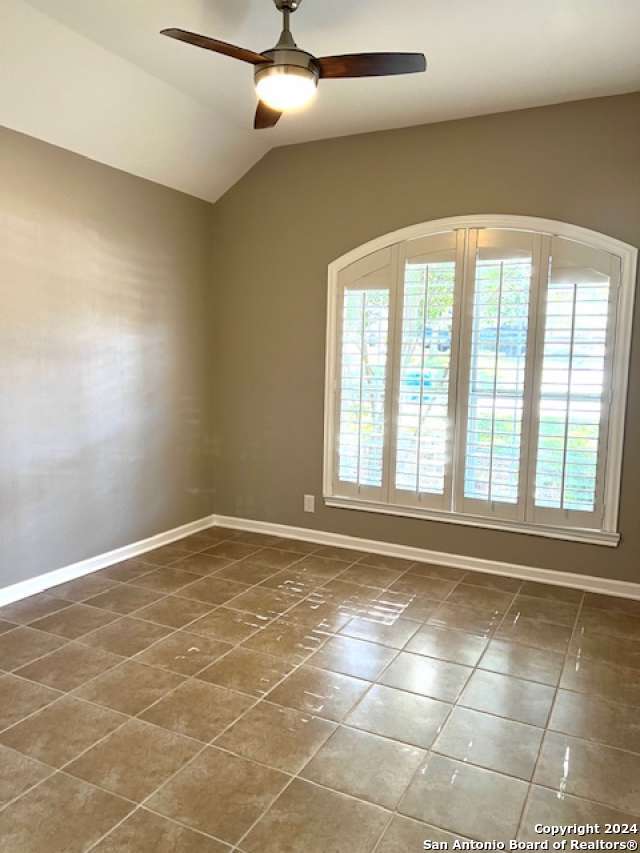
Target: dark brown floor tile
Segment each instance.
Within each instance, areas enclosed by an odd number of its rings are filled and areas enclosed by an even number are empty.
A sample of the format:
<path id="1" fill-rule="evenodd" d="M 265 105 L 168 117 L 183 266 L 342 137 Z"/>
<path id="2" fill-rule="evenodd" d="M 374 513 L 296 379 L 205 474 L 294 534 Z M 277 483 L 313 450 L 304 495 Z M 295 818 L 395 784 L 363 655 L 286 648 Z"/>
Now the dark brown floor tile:
<path id="1" fill-rule="evenodd" d="M 375 643 L 366 642 L 348 637 L 338 636 L 328 640 L 323 647 L 310 658 L 308 663 L 312 666 L 372 681 L 377 679 L 383 671 L 399 653 L 395 650 Z"/>
<path id="2" fill-rule="evenodd" d="M 357 563 L 347 567 L 340 577 L 353 583 L 382 590 L 387 588 L 403 574 L 403 570 L 396 570 L 372 567 L 362 563 Z"/>
<path id="3" fill-rule="evenodd" d="M 107 577 L 103 576 L 102 572 L 97 572 L 73 580 L 57 586 L 51 591 L 56 597 L 74 602 L 80 603 L 111 588 L 116 585 L 116 581 Z"/>
<path id="4" fill-rule="evenodd" d="M 373 642 L 396 649 L 403 649 L 411 638 L 421 627 L 420 623 L 400 617 L 389 623 L 378 621 L 369 617 L 355 617 L 339 632 L 343 635 L 367 641 Z"/>
<path id="5" fill-rule="evenodd" d="M 175 592 L 198 579 L 200 575 L 191 572 L 183 571 L 174 567 L 161 567 L 136 580 L 135 585 L 143 588 L 161 592 L 167 594 Z"/>
<path id="6" fill-rule="evenodd" d="M 317 589 L 325 580 L 307 572 L 299 570 L 297 565 L 289 569 L 283 570 L 272 575 L 260 583 L 260 587 L 270 589 L 300 597 L 307 595 Z"/>
<path id="7" fill-rule="evenodd" d="M 567 827 L 562 837 L 574 842 L 583 843 L 604 842 L 602 849 L 615 849 L 609 846 L 615 841 L 620 845 L 617 849 L 627 849 L 620 842 L 628 843 L 630 836 L 628 832 L 606 832 L 607 824 L 620 827 L 637 823 L 637 817 L 598 803 L 568 795 L 563 791 L 552 790 L 532 785 L 519 832 L 518 838 L 526 841 L 549 842 L 551 846 L 558 836 L 538 831 L 540 826 L 550 828 L 556 826 Z M 600 830 L 592 830 L 587 839 L 577 829 L 586 825 L 598 826 Z M 590 849 L 596 849 L 595 845 Z"/>
<path id="8" fill-rule="evenodd" d="M 498 841 L 505 842 L 515 837 L 528 789 L 528 784 L 522 781 L 434 754 L 429 757 L 424 767 L 418 773 L 398 807 L 401 813 L 464 836 L 486 841 Z"/>
<path id="9" fill-rule="evenodd" d="M 521 594 L 554 601 L 559 601 L 576 604 L 580 603 L 584 594 L 582 590 L 530 581 L 525 581 L 520 589 Z"/>
<path id="10" fill-rule="evenodd" d="M 131 617 L 125 617 L 82 638 L 83 643 L 95 648 L 99 648 L 126 657 L 133 656 L 169 634 L 172 629 Z"/>
<path id="11" fill-rule="evenodd" d="M 369 587 L 364 587 L 345 580 L 340 576 L 330 581 L 320 588 L 314 591 L 314 595 L 322 597 L 327 601 L 349 608 L 354 616 L 367 609 L 371 602 L 379 596 L 380 591 Z"/>
<path id="12" fill-rule="evenodd" d="M 193 831 L 143 809 L 138 809 L 94 848 L 95 853 L 229 853 L 231 848 L 204 835 Z"/>
<path id="13" fill-rule="evenodd" d="M 0 634 L 6 633 L 8 631 L 12 630 L 17 627 L 18 624 L 5 621 L 0 619 Z"/>
<path id="14" fill-rule="evenodd" d="M 124 800 L 102 791 L 64 774 L 58 773 L 41 783 L 3 811 L 0 815 L 0 836 L 8 853 L 84 853 L 132 810 L 132 805 Z"/>
<path id="15" fill-rule="evenodd" d="M 301 773 L 301 777 L 355 797 L 389 808 L 394 809 L 426 755 L 424 750 L 386 739 L 366 732 L 343 728 L 339 728 L 323 746 Z"/>
<path id="16" fill-rule="evenodd" d="M 537 681 L 555 686 L 558 682 L 564 661 L 564 656 L 558 653 L 508 642 L 503 640 L 493 640 L 489 644 L 479 664 L 480 668 L 504 674 Z"/>
<path id="17" fill-rule="evenodd" d="M 599 802 L 634 815 L 640 815 L 640 790 L 636 781 L 640 778 L 640 755 L 598 743 L 571 737 L 567 735 L 548 731 L 545 735 L 534 777 L 535 782 L 553 790 L 557 794 L 569 794 Z"/>
<path id="18" fill-rule="evenodd" d="M 297 669 L 269 694 L 269 701 L 332 720 L 341 721 L 361 698 L 370 686 L 370 682 L 308 666 L 304 666 Z"/>
<path id="19" fill-rule="evenodd" d="M 172 564 L 172 568 L 177 569 L 201 576 L 209 576 L 215 574 L 236 562 L 228 557 L 218 557 L 203 553 L 196 554 L 192 554 Z"/>
<path id="20" fill-rule="evenodd" d="M 139 802 L 149 795 L 160 785 L 189 761 L 200 750 L 200 744 L 138 720 L 129 720 L 125 725 L 75 760 L 66 768 L 66 772 L 109 791 Z"/>
<path id="21" fill-rule="evenodd" d="M 451 709 L 451 705 L 426 697 L 379 685 L 375 685 L 346 719 L 347 725 L 425 749 L 429 748 L 439 732 Z"/>
<path id="22" fill-rule="evenodd" d="M 254 700 L 242 694 L 198 680 L 189 680 L 151 707 L 141 715 L 142 719 L 182 735 L 205 742 L 211 741 L 250 707 Z"/>
<path id="23" fill-rule="evenodd" d="M 195 552 L 206 549 L 220 540 L 220 535 L 212 528 L 203 530 L 177 540 L 174 544 L 190 550 L 190 551 Z"/>
<path id="24" fill-rule="evenodd" d="M 266 547 L 251 555 L 250 560 L 255 564 L 271 568 L 275 571 L 287 568 L 300 559 L 300 555 L 294 553 L 288 550 L 281 550 Z"/>
<path id="25" fill-rule="evenodd" d="M 428 620 L 429 625 L 452 630 L 463 631 L 476 636 L 485 638 L 491 636 L 501 622 L 502 614 L 497 614 L 493 608 L 476 609 L 443 603 Z"/>
<path id="26" fill-rule="evenodd" d="M 186 540 L 182 540 L 144 553 L 139 555 L 139 559 L 148 564 L 159 566 L 166 566 L 194 552 L 193 547 L 182 544 Z"/>
<path id="27" fill-rule="evenodd" d="M 278 795 L 290 779 L 287 775 L 213 748 L 209 747 L 151 798 L 148 804 L 151 809 L 196 829 L 210 834 L 234 845 Z"/>
<path id="28" fill-rule="evenodd" d="M 454 663 L 405 652 L 401 652 L 379 678 L 379 682 L 384 685 L 453 703 L 457 700 L 473 670 L 468 667 Z"/>
<path id="29" fill-rule="evenodd" d="M 250 853 L 281 853 L 298 850 L 308 853 L 370 853 L 389 818 L 388 813 L 380 808 L 325 789 L 303 780 L 295 780 L 278 799 L 268 812 L 260 820 L 242 843 L 242 849 Z"/>
<path id="30" fill-rule="evenodd" d="M 289 773 L 297 773 L 331 734 L 335 728 L 335 724 L 290 708 L 285 708 L 266 701 L 261 702 L 247 713 L 216 741 L 216 745 L 247 758 Z"/>
<path id="31" fill-rule="evenodd" d="M 0 809 L 9 802 L 53 773 L 53 769 L 33 760 L 18 752 L 0 745 Z"/>
<path id="32" fill-rule="evenodd" d="M 514 594 L 522 589 L 522 581 L 515 578 L 483 572 L 469 571 L 464 578 L 464 583 L 478 587 L 497 590 L 504 592 L 510 592 Z"/>
<path id="33" fill-rule="evenodd" d="M 511 720 L 457 706 L 453 711 L 447 721 L 443 730 L 433 745 L 433 751 L 455 759 L 529 781 L 534 771 L 543 735 L 542 729 Z"/>
<path id="34" fill-rule="evenodd" d="M 323 546 L 315 545 L 315 555 L 332 559 L 340 560 L 349 564 L 354 563 L 366 556 L 366 552 L 346 548 L 331 546 Z"/>
<path id="35" fill-rule="evenodd" d="M 554 600 L 543 599 L 520 594 L 515 599 L 509 611 L 508 617 L 514 620 L 525 618 L 572 628 L 574 624 L 578 610 L 578 604 Z"/>
<path id="36" fill-rule="evenodd" d="M 235 582 L 242 583 L 252 586 L 262 582 L 275 574 L 277 570 L 270 567 L 252 562 L 253 557 L 239 562 L 233 563 L 217 572 L 217 577 Z"/>
<path id="37" fill-rule="evenodd" d="M 426 596 L 433 599 L 444 600 L 456 586 L 456 582 L 429 577 L 424 577 L 407 573 L 391 585 L 390 590 L 394 591 Z"/>
<path id="38" fill-rule="evenodd" d="M 385 590 L 370 603 L 367 609 L 368 613 L 390 619 L 400 616 L 423 623 L 435 612 L 440 605 L 440 601 L 426 596 L 407 593 L 394 592 L 390 590 Z"/>
<path id="39" fill-rule="evenodd" d="M 618 612 L 633 616 L 640 617 L 640 600 L 593 593 L 585 593 L 584 606 L 610 611 Z"/>
<path id="40" fill-rule="evenodd" d="M 69 639 L 77 639 L 107 624 L 117 618 L 115 615 L 101 609 L 80 604 L 73 604 L 63 610 L 40 619 L 32 623 L 32 627 Z"/>
<path id="41" fill-rule="evenodd" d="M 411 568 L 415 561 L 380 554 L 366 553 L 358 562 L 377 568 L 390 569 L 394 570 L 405 571 Z"/>
<path id="42" fill-rule="evenodd" d="M 291 608 L 300 601 L 300 597 L 259 586 L 243 591 L 228 602 L 228 607 L 249 613 L 257 617 L 264 622 L 281 615 Z"/>
<path id="43" fill-rule="evenodd" d="M 459 703 L 466 707 L 525 723 L 542 727 L 546 726 L 555 694 L 555 689 L 547 685 L 477 669 L 468 682 Z"/>
<path id="44" fill-rule="evenodd" d="M 328 581 L 335 578 L 339 575 L 347 568 L 348 564 L 340 559 L 333 559 L 315 554 L 306 556 L 292 567 L 297 570 L 313 576 L 319 580 Z"/>
<path id="45" fill-rule="evenodd" d="M 319 552 L 320 546 L 316 543 L 303 540 L 281 537 L 275 540 L 272 545 L 280 549 L 294 552 L 300 555 L 307 555 Z"/>
<path id="46" fill-rule="evenodd" d="M 548 728 L 554 730 L 578 737 L 599 742 L 614 747 L 640 753 L 640 724 L 636 708 L 595 697 L 560 689 L 557 694 Z M 640 793 L 637 801 L 640 808 Z"/>
<path id="47" fill-rule="evenodd" d="M 70 602 L 44 593 L 39 593 L 0 608 L 0 618 L 10 622 L 25 625 L 39 619 L 70 606 Z"/>
<path id="48" fill-rule="evenodd" d="M 583 607 L 576 625 L 576 630 L 583 636 L 592 636 L 603 635 L 636 641 L 640 640 L 640 617 L 616 611 L 610 611 L 589 607 Z"/>
<path id="49" fill-rule="evenodd" d="M 221 579 L 216 575 L 202 578 L 184 587 L 180 591 L 180 596 L 204 602 L 213 605 L 221 605 L 236 597 L 248 588 L 246 585 L 232 582 Z"/>
<path id="50" fill-rule="evenodd" d="M 0 635 L 0 669 L 10 671 L 18 668 L 44 655 L 65 644 L 65 640 L 50 634 L 24 627 L 20 627 Z"/>
<path id="51" fill-rule="evenodd" d="M 211 664 L 233 647 L 229 644 L 183 631 L 179 631 L 144 651 L 138 657 L 136 661 L 186 675 L 193 675 Z"/>
<path id="52" fill-rule="evenodd" d="M 308 598 L 295 605 L 286 615 L 287 619 L 294 623 L 306 626 L 309 629 L 332 633 L 340 630 L 351 620 L 352 614 L 342 606 L 329 602 L 324 602 L 321 596 L 311 594 Z"/>
<path id="53" fill-rule="evenodd" d="M 198 674 L 198 679 L 202 680 L 258 697 L 266 694 L 279 682 L 291 672 L 293 666 L 280 659 L 242 648 L 234 648 L 230 653 Z"/>
<path id="54" fill-rule="evenodd" d="M 294 664 L 301 663 L 322 645 L 329 635 L 314 629 L 309 629 L 305 626 L 290 622 L 284 617 L 273 622 L 243 643 L 243 647 L 284 659 L 288 662 Z"/>
<path id="55" fill-rule="evenodd" d="M 456 631 L 449 630 L 429 625 L 426 625 L 415 634 L 406 646 L 406 651 L 472 666 L 476 665 L 487 645 L 487 639 Z"/>
<path id="56" fill-rule="evenodd" d="M 131 558 L 102 570 L 101 575 L 118 582 L 127 582 L 134 581 L 138 578 L 154 570 L 152 565 L 135 558 Z"/>
<path id="57" fill-rule="evenodd" d="M 87 604 L 120 614 L 126 615 L 151 604 L 162 597 L 162 593 L 145 589 L 129 584 L 124 584 L 87 600 Z"/>
<path id="58" fill-rule="evenodd" d="M 214 606 L 201 602 L 176 596 L 168 596 L 136 612 L 136 617 L 145 620 L 176 629 L 184 626 L 210 612 Z"/>
<path id="59" fill-rule="evenodd" d="M 464 583 L 460 583 L 450 594 L 447 599 L 447 604 L 458 605 L 472 609 L 478 609 L 485 613 L 495 615 L 504 614 L 513 601 L 513 593 L 487 588 L 479 587 Z"/>
<path id="60" fill-rule="evenodd" d="M 0 742 L 33 758 L 54 767 L 60 767 L 116 728 L 127 718 L 111 710 L 102 708 L 68 697 L 63 698 L 0 734 Z"/>
<path id="61" fill-rule="evenodd" d="M 460 581 L 469 574 L 467 571 L 454 567 L 427 563 L 415 562 L 408 568 L 407 573 L 409 574 L 449 581 Z"/>
<path id="62" fill-rule="evenodd" d="M 569 654 L 575 657 L 597 661 L 602 663 L 625 667 L 637 670 L 640 669 L 640 642 L 604 635 L 596 635 L 586 636 L 576 633 L 572 639 L 569 648 Z M 0 637 L 0 647 L 1 647 L 3 637 Z"/>
<path id="63" fill-rule="evenodd" d="M 233 610 L 228 607 L 220 607 L 194 622 L 189 627 L 189 631 L 196 634 L 228 642 L 234 645 L 247 639 L 263 625 L 264 621 L 249 613 Z"/>
<path id="64" fill-rule="evenodd" d="M 250 531 L 237 531 L 235 536 L 234 541 L 252 545 L 257 545 L 262 548 L 267 547 L 274 547 L 280 537 L 273 535 Z"/>
<path id="65" fill-rule="evenodd" d="M 122 658 L 100 649 L 93 649 L 79 643 L 73 642 L 17 670 L 17 674 L 53 688 L 64 691 L 72 690 L 89 680 L 118 664 Z"/>
<path id="66" fill-rule="evenodd" d="M 184 676 L 139 664 L 132 661 L 125 662 L 77 689 L 74 694 L 75 696 L 132 716 L 136 715 L 182 683 Z"/>
<path id="67" fill-rule="evenodd" d="M 424 849 L 424 842 L 428 840 L 432 845 L 445 843 L 448 847 L 437 847 L 433 846 L 429 849 L 454 850 L 453 844 L 456 840 L 461 841 L 461 837 L 422 823 L 413 819 L 396 815 L 389 825 L 376 849 L 376 853 L 407 853 Z"/>
<path id="68" fill-rule="evenodd" d="M 0 730 L 4 729 L 49 704 L 61 696 L 59 692 L 12 675 L 7 675 L 0 678 Z"/>
<path id="69" fill-rule="evenodd" d="M 521 616 L 517 613 L 508 612 L 495 634 L 496 638 L 563 654 L 566 652 L 571 636 L 571 628 Z"/>
<path id="70" fill-rule="evenodd" d="M 562 688 L 602 699 L 633 706 L 640 707 L 640 681 L 636 670 L 616 666 L 598 661 L 568 656 L 564 668 L 560 684 Z"/>
<path id="71" fill-rule="evenodd" d="M 206 553 L 214 556 L 225 557 L 236 560 L 242 559 L 256 553 L 260 549 L 259 546 L 245 544 L 233 541 L 223 541 L 207 549 Z"/>

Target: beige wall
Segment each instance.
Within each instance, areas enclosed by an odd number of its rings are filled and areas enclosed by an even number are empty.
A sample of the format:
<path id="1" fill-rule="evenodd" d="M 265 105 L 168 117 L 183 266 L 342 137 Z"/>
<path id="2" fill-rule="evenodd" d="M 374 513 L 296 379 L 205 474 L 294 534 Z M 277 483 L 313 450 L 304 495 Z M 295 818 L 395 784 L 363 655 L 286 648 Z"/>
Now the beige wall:
<path id="1" fill-rule="evenodd" d="M 445 216 L 474 213 L 515 213 L 568 221 L 640 246 L 640 95 L 636 94 L 275 149 L 214 207 L 215 288 L 213 385 L 216 401 L 216 512 L 309 527 L 475 556 L 640 582 L 640 526 L 638 519 L 640 460 L 637 435 L 640 428 L 640 349 L 636 322 L 621 506 L 622 545 L 614 549 L 324 507 L 320 501 L 322 466 L 324 345 L 328 262 L 352 248 L 400 227 Z M 302 513 L 303 493 L 318 495 L 316 515 Z"/>
<path id="2" fill-rule="evenodd" d="M 132 542 L 198 518 L 212 512 L 209 402 L 207 297 L 210 282 L 209 205 L 18 134 L 0 128 L 0 587 Z"/>

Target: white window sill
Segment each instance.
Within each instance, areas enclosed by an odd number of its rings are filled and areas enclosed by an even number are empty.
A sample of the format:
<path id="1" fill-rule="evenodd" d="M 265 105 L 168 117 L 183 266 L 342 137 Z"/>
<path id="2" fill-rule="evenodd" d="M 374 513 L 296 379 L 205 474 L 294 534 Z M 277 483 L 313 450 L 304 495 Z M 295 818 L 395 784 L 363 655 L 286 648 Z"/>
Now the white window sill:
<path id="1" fill-rule="evenodd" d="M 618 547 L 621 534 L 597 530 L 555 527 L 523 522 L 514 522 L 453 513 L 384 504 L 352 498 L 325 496 L 324 501 L 326 506 L 343 509 L 355 510 L 462 525 L 503 531 L 610 547 Z"/>

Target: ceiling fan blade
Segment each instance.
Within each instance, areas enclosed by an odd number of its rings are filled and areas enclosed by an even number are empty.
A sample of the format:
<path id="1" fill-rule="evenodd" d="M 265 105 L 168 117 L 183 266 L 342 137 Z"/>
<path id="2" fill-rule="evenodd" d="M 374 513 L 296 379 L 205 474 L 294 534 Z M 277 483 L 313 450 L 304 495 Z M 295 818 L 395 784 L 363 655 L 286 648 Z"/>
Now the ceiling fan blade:
<path id="1" fill-rule="evenodd" d="M 254 121 L 254 129 L 266 129 L 274 127 L 280 119 L 282 112 L 273 109 L 265 104 L 261 100 L 258 104 Z"/>
<path id="2" fill-rule="evenodd" d="M 418 53 L 365 53 L 324 57 L 317 60 L 320 66 L 320 77 L 326 79 L 352 78 L 376 76 L 386 76 L 422 72 L 426 71 L 427 65 L 425 55 Z"/>
<path id="3" fill-rule="evenodd" d="M 184 42 L 255 65 L 272 62 L 270 58 L 261 54 L 225 42 L 177 28 L 169 28 L 161 31 L 161 34 L 180 41 Z"/>

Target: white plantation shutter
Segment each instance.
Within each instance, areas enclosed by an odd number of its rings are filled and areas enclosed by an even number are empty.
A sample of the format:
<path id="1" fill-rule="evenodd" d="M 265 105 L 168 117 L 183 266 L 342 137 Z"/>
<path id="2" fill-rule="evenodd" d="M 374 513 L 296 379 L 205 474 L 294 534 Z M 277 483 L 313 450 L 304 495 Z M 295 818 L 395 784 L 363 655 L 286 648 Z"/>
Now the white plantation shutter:
<path id="1" fill-rule="evenodd" d="M 457 218 L 446 228 L 441 222 L 402 241 L 402 231 L 377 251 L 351 253 L 332 275 L 328 330 L 325 498 L 349 506 L 612 544 L 619 541 L 616 530 L 637 251 L 612 239 L 560 223 L 516 217 L 479 217 L 479 221 Z"/>
<path id="2" fill-rule="evenodd" d="M 450 503 L 456 376 L 455 372 L 459 337 L 456 318 L 463 264 L 464 233 L 450 232 L 413 241 L 406 245 L 402 254 L 402 286 L 400 300 L 398 340 L 400 348 L 394 379 L 395 434 L 393 439 L 395 464 L 393 488 L 395 501 L 446 509 Z"/>
<path id="3" fill-rule="evenodd" d="M 392 280 L 392 252 L 387 249 L 369 256 L 346 269 L 341 276 L 340 337 L 340 380 L 336 388 L 338 423 L 336 486 L 340 494 L 356 494 L 361 496 L 378 497 L 382 492 L 385 436 L 385 418 L 390 295 Z"/>
<path id="4" fill-rule="evenodd" d="M 612 385 L 611 373 L 619 277 L 619 260 L 607 253 L 561 238 L 552 240 L 549 282 L 542 300 L 542 331 L 540 367 L 538 372 L 534 501 L 532 515 L 533 520 L 546 523 L 562 523 L 586 527 L 599 527 L 602 521 L 605 456 Z"/>
<path id="5" fill-rule="evenodd" d="M 459 404 L 461 421 L 460 455 L 465 471 L 460 473 L 457 505 L 461 511 L 510 519 L 524 518 L 522 474 L 526 465 L 525 388 L 530 352 L 530 330 L 535 300 L 530 297 L 539 253 L 539 238 L 527 232 L 484 229 L 471 232 L 469 240 L 469 262 L 463 326 L 463 358 L 468 367 L 461 385 Z"/>

